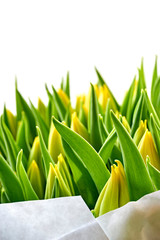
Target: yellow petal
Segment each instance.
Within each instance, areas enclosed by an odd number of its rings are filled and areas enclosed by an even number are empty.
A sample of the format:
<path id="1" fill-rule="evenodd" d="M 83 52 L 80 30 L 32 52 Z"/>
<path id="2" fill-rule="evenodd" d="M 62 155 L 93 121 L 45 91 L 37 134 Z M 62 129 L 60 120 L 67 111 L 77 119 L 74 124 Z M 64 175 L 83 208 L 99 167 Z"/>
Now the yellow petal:
<path id="1" fill-rule="evenodd" d="M 55 176 L 55 171 L 53 166 L 51 162 L 50 164 L 49 172 L 48 174 L 46 186 L 45 195 L 45 199 L 48 199 L 53 197 L 53 192 L 54 188 L 55 178 L 56 174 Z"/>
<path id="2" fill-rule="evenodd" d="M 40 173 L 40 171 L 37 164 L 35 160 L 33 160 L 27 172 L 28 176 L 33 188 L 35 191 L 37 195 L 40 199 L 43 199 L 44 193 L 44 188 Z"/>
<path id="3" fill-rule="evenodd" d="M 77 116 L 77 114 L 75 111 L 72 115 L 71 120 L 71 129 L 80 135 L 85 139 L 88 141 L 89 141 L 89 135 L 87 130 L 83 124 L 82 124 Z"/>
<path id="4" fill-rule="evenodd" d="M 151 164 L 156 168 L 159 170 L 160 170 L 160 158 L 157 151 L 154 143 L 153 138 L 150 131 L 147 128 L 138 146 L 138 148 L 143 158 L 145 163 L 146 163 L 146 159 L 147 155 L 149 156 Z"/>
<path id="5" fill-rule="evenodd" d="M 54 125 L 52 122 L 51 125 L 49 136 L 48 143 L 48 148 L 49 152 L 55 163 L 57 163 L 59 154 L 62 153 L 64 157 L 64 154 L 65 156 L 62 144 L 61 137 L 59 133 L 54 126 Z"/>

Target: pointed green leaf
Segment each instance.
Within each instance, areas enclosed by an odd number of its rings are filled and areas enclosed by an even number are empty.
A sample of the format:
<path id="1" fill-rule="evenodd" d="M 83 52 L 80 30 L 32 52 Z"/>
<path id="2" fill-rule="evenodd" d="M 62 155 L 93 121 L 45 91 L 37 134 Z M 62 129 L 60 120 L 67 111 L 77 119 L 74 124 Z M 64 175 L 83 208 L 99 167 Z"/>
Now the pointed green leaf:
<path id="1" fill-rule="evenodd" d="M 110 132 L 111 132 L 113 128 L 113 126 L 111 118 L 110 109 L 111 111 L 111 106 L 110 99 L 108 99 L 106 109 L 104 121 L 104 123 L 109 133 Z"/>
<path id="2" fill-rule="evenodd" d="M 46 145 L 48 144 L 48 139 L 49 131 L 48 127 L 42 118 L 40 114 L 34 106 L 30 100 L 31 108 L 31 109 L 38 125 L 41 130 L 42 134 L 44 140 Z"/>
<path id="3" fill-rule="evenodd" d="M 144 91 L 144 99 L 150 115 L 152 113 L 155 120 L 159 128 L 160 128 L 160 120 L 151 102 L 148 96 L 147 91 L 147 90 L 142 90 L 142 93 Z M 147 119 L 148 121 L 150 120 L 148 119 Z"/>
<path id="4" fill-rule="evenodd" d="M 138 200 L 138 199 L 146 194 L 153 192 L 154 190 L 150 177 L 146 168 L 144 161 L 141 156 L 136 146 L 131 137 L 127 131 L 114 114 L 115 113 L 111 112 L 112 119 L 119 139 L 121 145 L 123 158 L 124 166 L 125 171 L 127 179 L 130 195 L 130 199 L 133 200 Z"/>
<path id="5" fill-rule="evenodd" d="M 0 180 L 3 187 L 4 188 L 7 195 L 7 196 L 11 202 L 22 201 L 24 200 L 24 197 L 22 189 L 20 182 L 15 173 L 8 164 L 4 158 L 3 158 L 0 153 Z"/>
<path id="6" fill-rule="evenodd" d="M 19 108 L 22 110 L 17 109 L 17 116 L 17 120 L 21 120 L 21 116 L 22 111 L 24 111 L 28 120 L 29 125 L 30 129 L 30 136 L 31 134 L 30 139 L 31 143 L 36 135 L 36 130 L 35 125 L 36 127 L 35 120 L 35 119 L 32 112 L 30 108 L 18 90 L 16 88 L 16 99 L 18 107 Z M 19 115 L 20 115 L 19 118 L 18 115 Z"/>
<path id="7" fill-rule="evenodd" d="M 84 200 L 91 209 L 94 207 L 96 200 L 98 197 L 98 192 L 94 182 L 93 181 L 91 176 L 87 169 L 84 165 L 83 163 L 78 156 L 64 140 L 63 141 L 63 145 L 65 153 L 67 157 L 67 160 L 72 172 L 74 180 L 81 195 Z"/>
<path id="8" fill-rule="evenodd" d="M 20 180 L 23 190 L 25 198 L 25 200 L 37 200 L 39 199 L 32 186 L 30 182 L 26 172 L 23 166 L 22 161 L 23 150 L 21 150 L 18 155 L 17 158 L 17 167 L 16 165 L 17 174 Z"/>
<path id="9" fill-rule="evenodd" d="M 7 160 L 11 167 L 15 172 L 16 168 L 16 160 L 18 153 L 20 149 L 19 148 L 16 144 L 16 142 L 15 142 L 11 133 L 4 122 L 1 116 L 1 131 L 2 129 L 3 138 L 5 145 L 7 156 L 6 155 L 7 159 Z M 27 161 L 24 155 L 23 158 L 23 163 L 26 168 L 27 162 Z"/>
<path id="10" fill-rule="evenodd" d="M 88 122 L 90 137 L 90 141 L 92 146 L 98 151 L 100 148 L 102 144 L 100 130 L 99 120 L 98 115 L 99 114 L 98 105 L 97 97 L 94 88 L 94 87 L 91 83 L 91 93 L 90 98 L 89 113 Z"/>
<path id="11" fill-rule="evenodd" d="M 103 160 L 106 165 L 110 156 L 115 143 L 117 138 L 117 135 L 114 128 L 108 136 L 104 143 L 99 151 L 99 154 Z"/>
<path id="12" fill-rule="evenodd" d="M 98 115 L 99 119 L 99 124 L 100 130 L 101 142 L 104 143 L 106 139 L 107 138 L 109 133 L 108 132 L 106 128 L 106 127 L 103 122 L 103 118 L 101 114 Z"/>
<path id="13" fill-rule="evenodd" d="M 154 139 L 155 144 L 159 155 L 160 157 L 160 129 L 157 125 L 153 116 L 153 114 L 151 114 L 150 117 L 151 132 Z"/>
<path id="14" fill-rule="evenodd" d="M 103 86 L 105 84 L 107 86 L 109 93 L 113 100 L 116 106 L 117 110 L 119 110 L 119 105 L 116 100 L 114 96 L 106 83 L 97 69 L 98 68 L 95 68 L 98 78 L 98 83 L 100 84 L 97 84 Z"/>
<path id="15" fill-rule="evenodd" d="M 58 121 L 54 118 L 53 117 L 53 122 L 57 130 L 61 135 L 64 140 L 65 140 L 75 153 L 79 156 L 81 160 L 88 170 L 99 192 L 101 191 L 104 185 L 108 179 L 110 175 L 110 174 L 105 165 L 102 159 L 89 143 L 83 138 L 79 135 Z"/>
<path id="16" fill-rule="evenodd" d="M 157 190 L 160 190 L 160 171 L 153 166 L 150 162 L 148 155 L 146 161 L 148 170 L 152 180 Z"/>
<path id="17" fill-rule="evenodd" d="M 41 131 L 39 127 L 37 127 L 38 137 L 39 135 L 40 146 L 43 158 L 44 168 L 45 168 L 45 172 L 46 180 L 48 175 L 50 164 L 51 163 L 52 163 L 54 167 L 55 164 L 51 156 L 48 151 L 43 138 Z"/>
<path id="18" fill-rule="evenodd" d="M 134 135 L 134 134 L 139 126 L 140 122 L 142 118 L 142 113 L 144 101 L 144 97 L 143 92 L 142 92 L 140 97 L 138 101 L 134 110 L 132 122 L 131 133 L 132 138 Z"/>
<path id="19" fill-rule="evenodd" d="M 53 97 L 56 107 L 57 111 L 61 121 L 63 121 L 65 119 L 66 111 L 65 107 L 56 90 L 55 90 L 53 86 L 52 85 L 53 93 Z"/>

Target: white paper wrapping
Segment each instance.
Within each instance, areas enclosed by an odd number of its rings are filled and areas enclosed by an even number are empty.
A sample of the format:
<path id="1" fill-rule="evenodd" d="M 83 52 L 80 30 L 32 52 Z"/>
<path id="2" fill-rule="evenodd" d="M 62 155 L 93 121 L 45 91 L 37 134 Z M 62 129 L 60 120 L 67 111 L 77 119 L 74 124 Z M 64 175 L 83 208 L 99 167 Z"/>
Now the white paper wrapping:
<path id="1" fill-rule="evenodd" d="M 121 208 L 117 209 L 97 218 L 98 222 L 105 232 L 110 240 L 160 240 L 160 190 L 151 194 L 145 196 L 136 202 L 130 202 Z"/>
<path id="2" fill-rule="evenodd" d="M 65 240 L 122 240 L 160 240 L 160 190 L 151 194 L 145 196 L 136 202 L 131 202 L 120 208 L 106 214 L 95 219 L 81 197 L 70 197 L 46 200 L 33 201 L 5 204 L 0 204 L 0 240 L 17 240 L 21 239 L 26 240 L 50 240 L 54 239 Z"/>

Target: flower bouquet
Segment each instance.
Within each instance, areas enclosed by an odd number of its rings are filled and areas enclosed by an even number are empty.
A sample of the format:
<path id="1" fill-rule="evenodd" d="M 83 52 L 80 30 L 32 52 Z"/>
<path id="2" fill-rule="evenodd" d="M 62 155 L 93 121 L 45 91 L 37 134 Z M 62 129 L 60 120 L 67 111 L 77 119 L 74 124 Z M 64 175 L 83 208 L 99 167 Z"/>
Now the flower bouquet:
<path id="1" fill-rule="evenodd" d="M 16 83 L 16 115 L 14 115 L 5 106 L 0 121 L 0 203 L 7 203 L 55 198 L 59 202 L 61 197 L 68 197 L 80 195 L 91 211 L 92 219 L 98 217 L 123 206 L 132 201 L 136 201 L 145 195 L 160 190 L 160 78 L 157 72 L 157 60 L 156 58 L 151 87 L 151 98 L 149 98 L 146 88 L 145 78 L 143 66 L 143 60 L 138 71 L 138 77 L 134 78 L 132 84 L 127 92 L 121 105 L 119 105 L 113 94 L 97 69 L 96 72 L 98 79 L 97 84 L 91 84 L 88 94 L 77 95 L 76 106 L 73 107 L 70 100 L 70 92 L 69 75 L 68 73 L 65 81 L 63 78 L 58 92 L 52 85 L 52 90 L 45 86 L 48 97 L 48 102 L 46 106 L 39 97 L 38 102 L 38 107 L 35 107 L 32 102 L 28 104 L 21 94 Z M 63 203 L 65 208 L 65 200 Z"/>

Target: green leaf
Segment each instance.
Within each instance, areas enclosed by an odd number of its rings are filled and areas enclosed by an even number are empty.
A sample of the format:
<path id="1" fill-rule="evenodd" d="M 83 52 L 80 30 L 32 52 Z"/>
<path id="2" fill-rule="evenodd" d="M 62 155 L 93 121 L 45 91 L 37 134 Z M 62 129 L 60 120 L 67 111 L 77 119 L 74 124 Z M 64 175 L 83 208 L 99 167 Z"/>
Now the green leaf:
<path id="1" fill-rule="evenodd" d="M 16 88 L 16 100 L 18 109 L 17 110 L 17 119 L 18 121 L 22 119 L 21 118 L 22 111 L 24 111 L 27 119 L 28 119 L 28 121 L 30 129 L 30 142 L 32 143 L 34 138 L 36 135 L 36 130 L 35 125 L 36 127 L 35 120 L 35 119 L 32 112 L 30 108 L 18 90 Z"/>
<path id="2" fill-rule="evenodd" d="M 160 171 L 153 166 L 150 162 L 149 158 L 147 155 L 146 161 L 148 170 L 152 180 L 157 190 L 160 190 Z"/>
<path id="3" fill-rule="evenodd" d="M 110 112 L 111 108 L 110 98 L 109 100 L 108 98 L 106 109 L 104 120 L 104 123 L 109 133 L 110 132 L 111 132 L 113 128 L 113 126 Z"/>
<path id="4" fill-rule="evenodd" d="M 114 114 L 115 113 L 111 112 L 112 119 L 119 139 L 122 151 L 124 166 L 125 171 L 127 179 L 130 195 L 130 199 L 133 200 L 138 200 L 138 199 L 146 194 L 150 193 L 154 191 L 154 188 L 151 180 L 145 165 L 144 161 L 131 137 L 127 131 Z"/>
<path id="5" fill-rule="evenodd" d="M 94 87 L 91 83 L 91 93 L 90 98 L 89 113 L 88 122 L 90 137 L 90 141 L 92 146 L 98 151 L 100 148 L 102 144 L 100 130 L 99 120 L 98 115 L 99 114 L 98 105 L 97 97 L 94 88 Z"/>
<path id="6" fill-rule="evenodd" d="M 65 119 L 66 111 L 65 107 L 62 101 L 54 87 L 52 85 L 53 93 L 53 97 L 56 107 L 60 120 L 63 121 Z"/>
<path id="7" fill-rule="evenodd" d="M 41 129 L 42 135 L 44 139 L 46 146 L 48 143 L 48 139 L 49 131 L 48 127 L 42 118 L 40 114 L 34 106 L 30 100 L 31 108 L 31 109 L 33 113 L 37 123 L 40 129 Z"/>
<path id="8" fill-rule="evenodd" d="M 7 159 L 7 160 L 11 167 L 15 172 L 16 168 L 16 160 L 18 153 L 20 149 L 19 148 L 16 144 L 16 142 L 15 142 L 11 133 L 4 122 L 1 116 L 1 127 L 3 138 L 5 145 L 7 156 L 6 155 Z M 27 162 L 27 161 L 24 155 L 23 158 L 23 163 L 26 168 Z"/>
<path id="9" fill-rule="evenodd" d="M 44 167 L 45 169 L 45 175 L 47 180 L 48 172 L 49 174 L 50 163 L 52 163 L 54 167 L 55 164 L 51 156 L 48 151 L 43 138 L 41 131 L 39 127 L 37 127 L 38 137 L 39 135 L 40 146 L 43 158 Z"/>
<path id="10" fill-rule="evenodd" d="M 117 135 L 114 128 L 108 136 L 104 143 L 99 151 L 99 154 L 103 160 L 106 165 L 110 156 L 115 143 L 117 138 Z"/>
<path id="11" fill-rule="evenodd" d="M 91 176 L 87 169 L 84 165 L 83 163 L 78 156 L 64 140 L 63 141 L 63 145 L 67 160 L 72 172 L 74 180 L 80 193 L 82 197 L 89 207 L 91 209 L 93 208 L 96 202 L 96 200 L 98 197 L 98 192 L 94 182 L 93 181 Z"/>
<path id="12" fill-rule="evenodd" d="M 142 57 L 141 63 L 141 67 L 142 68 L 138 69 L 139 75 L 139 89 L 141 92 L 141 89 L 145 89 L 146 87 L 145 77 L 144 72 L 143 62 L 143 58 Z"/>
<path id="13" fill-rule="evenodd" d="M 142 93 L 144 91 L 144 99 L 149 112 L 149 117 L 151 113 L 152 113 L 155 120 L 159 128 L 160 128 L 160 120 L 151 102 L 148 96 L 147 91 L 147 90 L 142 90 Z M 148 121 L 151 119 L 147 119 Z"/>
<path id="14" fill-rule="evenodd" d="M 134 134 L 139 126 L 140 122 L 142 118 L 142 112 L 144 104 L 144 97 L 143 92 L 142 92 L 140 97 L 138 101 L 134 110 L 132 121 L 131 134 L 132 138 L 134 135 Z"/>
<path id="15" fill-rule="evenodd" d="M 101 141 L 103 144 L 108 136 L 108 132 L 106 128 L 106 127 L 103 122 L 103 118 L 101 114 L 98 115 L 99 119 L 99 123 L 100 131 Z"/>
<path id="16" fill-rule="evenodd" d="M 27 120 L 25 116 L 25 114 L 26 113 L 22 112 L 22 120 L 20 122 L 19 126 L 17 130 L 16 141 L 17 145 L 22 149 L 23 149 L 25 155 L 28 159 L 30 149 L 29 140 L 29 128 Z"/>
<path id="17" fill-rule="evenodd" d="M 98 85 L 104 86 L 103 85 L 105 84 L 107 87 L 110 95 L 114 102 L 116 106 L 117 110 L 119 110 L 119 105 L 116 100 L 114 96 L 106 83 L 97 69 L 98 68 L 95 68 L 98 78 Z"/>
<path id="18" fill-rule="evenodd" d="M 151 100 L 153 103 L 155 99 L 154 95 L 155 97 L 154 93 L 155 95 L 155 86 L 158 78 L 157 63 L 157 55 L 155 59 L 155 64 L 152 78 L 151 91 Z"/>
<path id="19" fill-rule="evenodd" d="M 58 132 L 60 133 L 62 137 L 68 144 L 72 149 L 80 158 L 83 163 L 86 167 L 92 178 L 97 188 L 99 193 L 100 193 L 103 187 L 108 179 L 110 175 L 110 174 L 105 165 L 102 159 L 94 149 L 86 140 L 76 133 L 58 121 L 54 118 L 53 117 L 53 122 Z"/>
<path id="20" fill-rule="evenodd" d="M 6 192 L 7 196 L 11 202 L 22 201 L 24 200 L 24 197 L 22 189 L 20 182 L 15 173 L 8 164 L 4 158 L 0 155 L 0 177 L 1 183 Z"/>
<path id="21" fill-rule="evenodd" d="M 32 187 L 31 183 L 30 182 L 26 172 L 23 166 L 22 161 L 23 150 L 22 150 L 18 153 L 17 160 L 17 167 L 16 165 L 17 174 L 20 180 L 23 190 L 25 198 L 25 200 L 37 200 L 39 199 L 37 195 Z"/>
<path id="22" fill-rule="evenodd" d="M 156 147 L 159 155 L 160 157 L 160 129 L 157 125 L 155 120 L 153 116 L 153 113 L 152 115 L 151 113 L 150 118 L 151 131 Z"/>

